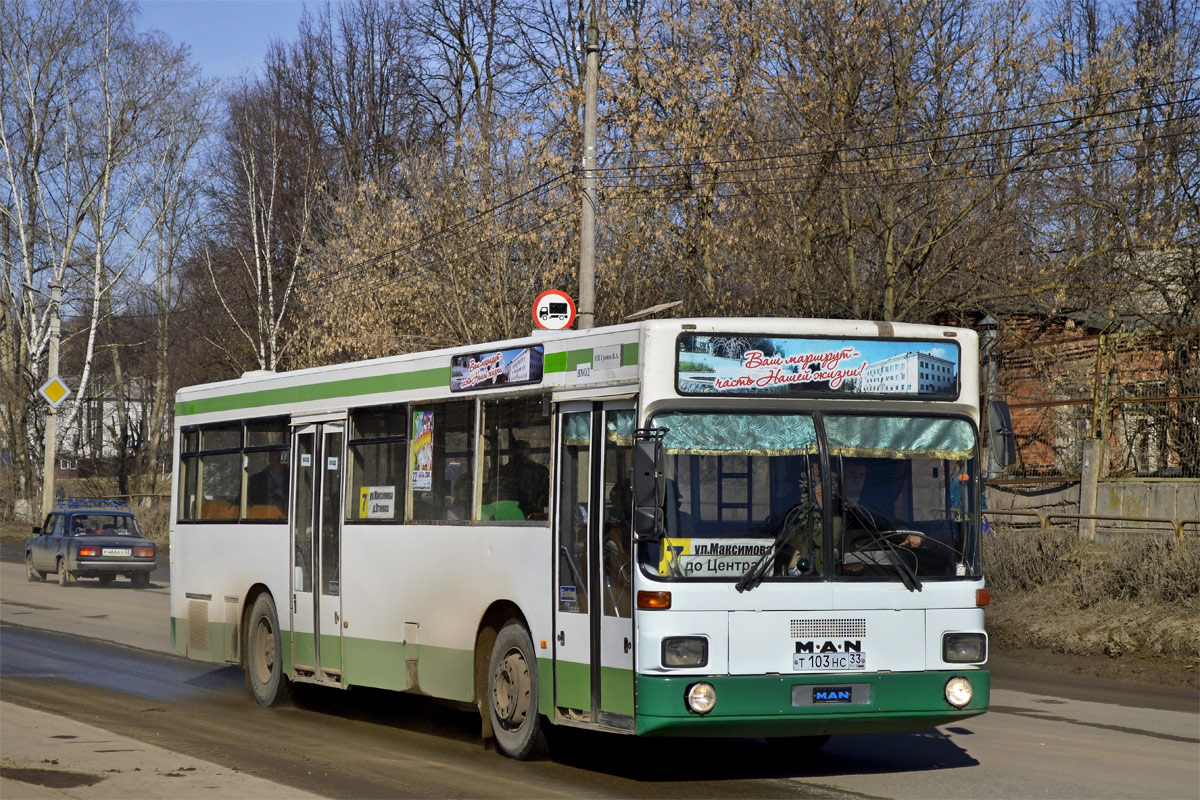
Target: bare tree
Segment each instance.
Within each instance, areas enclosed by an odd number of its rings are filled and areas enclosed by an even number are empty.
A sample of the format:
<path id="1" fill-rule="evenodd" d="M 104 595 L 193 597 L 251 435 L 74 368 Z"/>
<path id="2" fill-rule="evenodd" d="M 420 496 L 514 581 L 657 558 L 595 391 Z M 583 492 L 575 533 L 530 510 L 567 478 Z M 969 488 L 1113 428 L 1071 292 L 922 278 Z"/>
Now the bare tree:
<path id="1" fill-rule="evenodd" d="M 213 291 L 241 339 L 248 345 L 257 369 L 273 370 L 279 362 L 292 291 L 305 265 L 305 255 L 310 239 L 314 210 L 322 183 L 315 170 L 313 150 L 280 88 L 269 84 L 245 82 L 228 97 L 229 114 L 215 172 L 221 177 L 214 194 L 222 220 L 232 227 L 234 236 L 223 247 L 211 242 L 204 250 L 204 263 Z M 242 361 L 234 343 L 222 340 L 217 342 L 234 364 Z"/>
<path id="2" fill-rule="evenodd" d="M 79 359 L 61 370 L 79 376 L 59 439 L 79 418 L 78 399 L 87 395 L 95 361 L 97 337 L 113 305 L 113 295 L 135 266 L 158 219 L 147 206 L 141 189 L 163 178 L 165 167 L 150 146 L 176 123 L 162 111 L 187 75 L 185 53 L 159 37 L 135 35 L 132 25 L 135 6 L 118 0 L 95 3 L 0 3 L 2 47 L 0 118 L 4 158 L 3 255 L 5 260 L 3 355 L 5 383 L 4 438 L 24 470 L 37 450 L 38 406 L 30 404 L 33 389 L 44 377 L 40 361 L 47 349 L 50 308 L 36 299 L 52 281 L 63 285 L 65 305 L 74 311 L 84 342 Z M 17 495 L 28 494 L 32 481 L 27 474 L 19 477 Z"/>

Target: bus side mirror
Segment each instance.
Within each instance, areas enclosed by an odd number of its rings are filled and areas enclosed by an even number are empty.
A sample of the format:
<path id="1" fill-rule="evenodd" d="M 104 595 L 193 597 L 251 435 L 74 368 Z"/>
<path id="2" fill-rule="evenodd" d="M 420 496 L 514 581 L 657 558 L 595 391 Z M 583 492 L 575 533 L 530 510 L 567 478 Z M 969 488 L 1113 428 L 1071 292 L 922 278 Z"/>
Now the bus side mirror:
<path id="1" fill-rule="evenodd" d="M 999 400 L 989 401 L 988 412 L 988 442 L 995 463 L 1002 468 L 1010 466 L 1016 462 L 1015 447 L 1015 437 L 1013 431 L 1010 411 L 1006 402 Z"/>
<path id="2" fill-rule="evenodd" d="M 632 485 L 634 504 L 633 528 L 637 537 L 659 537 L 665 529 L 661 507 L 665 497 L 665 477 L 662 467 L 661 443 L 667 429 L 646 428 L 635 431 L 632 458 Z"/>

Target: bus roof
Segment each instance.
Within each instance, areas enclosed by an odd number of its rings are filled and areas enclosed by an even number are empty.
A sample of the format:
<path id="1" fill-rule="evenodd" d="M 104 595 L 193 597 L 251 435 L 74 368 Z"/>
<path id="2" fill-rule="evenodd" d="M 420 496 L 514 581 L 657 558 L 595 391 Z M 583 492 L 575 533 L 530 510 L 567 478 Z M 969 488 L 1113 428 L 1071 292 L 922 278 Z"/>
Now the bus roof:
<path id="1" fill-rule="evenodd" d="M 189 417 L 254 408 L 255 414 L 267 412 L 268 407 L 280 406 L 282 415 L 294 410 L 297 399 L 315 408 L 323 400 L 355 398 L 354 404 L 371 405 L 371 395 L 380 396 L 399 391 L 416 391 L 408 400 L 443 395 L 450 384 L 450 366 L 454 358 L 489 352 L 541 347 L 549 387 L 561 387 L 571 383 L 564 377 L 582 365 L 591 365 L 601 351 L 613 357 L 613 368 L 598 378 L 618 381 L 636 382 L 640 345 L 651 339 L 673 338 L 681 332 L 739 334 L 769 336 L 804 336 L 816 338 L 948 339 L 973 348 L 978 341 L 974 330 L 906 323 L 798 318 L 760 318 L 696 318 L 648 320 L 583 330 L 535 331 L 525 337 L 282 372 L 257 371 L 246 373 L 240 378 L 182 388 L 176 394 L 176 417 Z"/>

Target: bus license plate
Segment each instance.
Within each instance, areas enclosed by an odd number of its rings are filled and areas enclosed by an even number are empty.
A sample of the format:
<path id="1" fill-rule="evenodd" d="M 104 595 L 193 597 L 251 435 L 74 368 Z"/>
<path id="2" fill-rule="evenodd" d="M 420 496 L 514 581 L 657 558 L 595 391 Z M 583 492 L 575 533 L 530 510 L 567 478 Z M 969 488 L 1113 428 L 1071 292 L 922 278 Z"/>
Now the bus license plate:
<path id="1" fill-rule="evenodd" d="M 126 548 L 102 548 L 102 555 L 106 557 L 129 557 L 131 553 L 130 549 Z"/>
<path id="2" fill-rule="evenodd" d="M 853 652 L 849 653 L 793 653 L 793 669 L 797 671 L 836 671 L 865 670 L 866 660 L 866 654 L 862 652 Z"/>

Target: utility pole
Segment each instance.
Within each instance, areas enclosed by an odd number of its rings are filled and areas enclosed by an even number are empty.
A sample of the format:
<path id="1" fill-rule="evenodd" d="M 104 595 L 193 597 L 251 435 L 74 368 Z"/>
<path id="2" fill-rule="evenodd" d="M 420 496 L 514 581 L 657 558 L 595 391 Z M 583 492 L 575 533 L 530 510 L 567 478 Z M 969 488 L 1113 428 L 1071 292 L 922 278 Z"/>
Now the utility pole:
<path id="1" fill-rule="evenodd" d="M 583 329 L 592 328 L 594 320 L 595 274 L 596 159 L 598 55 L 598 31 L 593 7 L 592 17 L 586 32 L 586 57 L 582 176 L 581 253 L 579 273 L 579 297 L 577 327 Z"/>
<path id="2" fill-rule="evenodd" d="M 49 514 L 53 506 L 55 489 L 56 437 L 56 420 L 57 410 L 53 404 L 48 404 L 45 421 L 44 442 L 42 520 Z M 60 314 L 61 291 L 62 285 L 57 279 L 50 283 L 51 294 L 50 321 L 50 335 L 48 349 L 48 378 L 57 377 L 59 366 Z"/>

